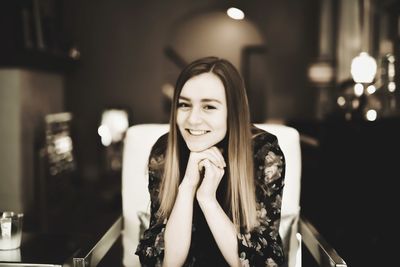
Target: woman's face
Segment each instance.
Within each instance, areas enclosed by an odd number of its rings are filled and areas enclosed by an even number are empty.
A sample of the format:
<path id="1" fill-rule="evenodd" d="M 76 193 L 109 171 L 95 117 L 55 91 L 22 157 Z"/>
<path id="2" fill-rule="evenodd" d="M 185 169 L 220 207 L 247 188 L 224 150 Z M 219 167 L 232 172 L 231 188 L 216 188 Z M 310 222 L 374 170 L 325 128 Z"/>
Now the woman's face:
<path id="1" fill-rule="evenodd" d="M 227 105 L 224 85 L 220 79 L 213 73 L 204 73 L 193 77 L 186 82 L 183 87 L 178 100 L 177 117 L 177 125 L 182 136 L 186 144 L 190 151 L 195 152 L 202 151 L 211 147 L 223 140 L 227 132 Z"/>

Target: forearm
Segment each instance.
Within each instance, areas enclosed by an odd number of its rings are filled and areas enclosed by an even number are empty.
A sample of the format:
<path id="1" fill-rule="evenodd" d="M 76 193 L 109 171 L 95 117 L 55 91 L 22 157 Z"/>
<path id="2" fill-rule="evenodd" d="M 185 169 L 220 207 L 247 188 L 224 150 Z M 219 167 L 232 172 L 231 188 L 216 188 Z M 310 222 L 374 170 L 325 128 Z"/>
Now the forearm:
<path id="1" fill-rule="evenodd" d="M 209 227 L 218 246 L 223 256 L 230 266 L 239 266 L 240 264 L 238 253 L 237 235 L 236 230 L 234 225 L 230 219 L 219 204 L 216 199 L 209 200 L 199 200 L 199 204 L 202 210 L 207 222 Z"/>
<path id="2" fill-rule="evenodd" d="M 187 186 L 181 185 L 179 188 L 176 200 L 174 206 L 167 223 L 164 237 L 165 245 L 165 252 L 163 264 L 164 267 L 175 266 L 182 266 L 188 254 L 189 248 L 190 248 L 192 225 L 193 204 L 195 189 Z"/>

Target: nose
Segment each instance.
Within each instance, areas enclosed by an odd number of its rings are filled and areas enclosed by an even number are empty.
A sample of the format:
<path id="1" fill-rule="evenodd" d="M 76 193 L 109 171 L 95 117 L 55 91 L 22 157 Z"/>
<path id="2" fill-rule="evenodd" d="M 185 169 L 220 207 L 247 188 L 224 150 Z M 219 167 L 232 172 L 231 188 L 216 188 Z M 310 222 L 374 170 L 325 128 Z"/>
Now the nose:
<path id="1" fill-rule="evenodd" d="M 187 119 L 188 123 L 192 125 L 200 124 L 202 122 L 201 111 L 196 108 L 193 108 L 190 112 Z"/>

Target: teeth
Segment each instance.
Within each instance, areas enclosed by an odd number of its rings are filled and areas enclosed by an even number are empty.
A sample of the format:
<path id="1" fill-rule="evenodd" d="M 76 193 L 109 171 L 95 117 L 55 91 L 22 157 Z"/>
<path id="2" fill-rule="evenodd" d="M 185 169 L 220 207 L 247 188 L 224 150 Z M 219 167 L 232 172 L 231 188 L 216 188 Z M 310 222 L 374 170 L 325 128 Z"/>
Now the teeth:
<path id="1" fill-rule="evenodd" d="M 203 130 L 189 130 L 191 129 L 188 130 L 191 135 L 193 135 L 197 136 L 205 134 L 207 131 Z"/>

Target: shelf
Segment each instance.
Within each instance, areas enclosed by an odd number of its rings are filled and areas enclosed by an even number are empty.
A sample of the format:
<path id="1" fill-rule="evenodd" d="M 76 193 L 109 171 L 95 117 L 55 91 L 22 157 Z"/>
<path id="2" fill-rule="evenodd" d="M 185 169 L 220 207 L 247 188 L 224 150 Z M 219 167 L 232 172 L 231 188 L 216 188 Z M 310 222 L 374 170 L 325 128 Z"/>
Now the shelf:
<path id="1" fill-rule="evenodd" d="M 52 54 L 48 52 L 36 51 L 32 51 L 26 50 L 24 51 L 14 51 L 10 53 L 2 52 L 0 54 L 0 68 L 24 68 L 54 72 L 66 72 L 70 71 L 78 64 L 79 60 L 76 60 L 69 57 L 56 54 Z"/>

